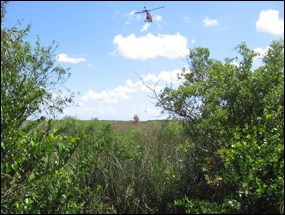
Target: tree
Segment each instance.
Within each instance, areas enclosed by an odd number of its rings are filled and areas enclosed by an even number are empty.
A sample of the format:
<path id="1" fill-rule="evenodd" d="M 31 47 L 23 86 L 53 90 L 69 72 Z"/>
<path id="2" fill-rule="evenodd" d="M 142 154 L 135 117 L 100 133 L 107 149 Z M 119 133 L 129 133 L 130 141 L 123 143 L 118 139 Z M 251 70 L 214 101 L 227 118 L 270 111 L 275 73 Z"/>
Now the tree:
<path id="1" fill-rule="evenodd" d="M 29 42 L 23 41 L 30 30 L 30 26 L 27 26 L 24 30 L 20 30 L 16 27 L 8 28 L 4 27 L 5 10 L 6 2 L 1 2 L 1 133 L 5 134 L 10 128 L 19 128 L 28 117 L 37 116 L 42 113 L 55 115 L 59 112 L 62 112 L 64 106 L 72 102 L 72 94 L 68 97 L 64 95 L 61 87 L 65 81 L 69 78 L 70 74 L 67 69 L 65 69 L 60 66 L 55 66 L 55 59 L 54 52 L 56 48 L 55 43 L 48 47 L 41 46 L 39 38 L 37 39 L 34 49 Z"/>
<path id="2" fill-rule="evenodd" d="M 199 213 L 202 205 L 212 206 L 217 212 L 278 213 L 278 206 L 284 199 L 284 118 L 284 40 L 273 41 L 267 54 L 262 57 L 263 64 L 256 69 L 252 70 L 252 63 L 257 54 L 243 43 L 237 46 L 238 57 L 230 59 L 226 58 L 225 63 L 210 58 L 210 51 L 206 48 L 200 48 L 191 49 L 188 59 L 190 72 L 183 71 L 181 78 L 185 81 L 177 89 L 165 88 L 163 92 L 157 96 L 157 105 L 174 117 L 183 119 L 185 131 L 188 135 L 193 147 L 189 151 L 189 160 L 185 161 L 185 167 L 188 173 L 185 177 L 188 184 L 184 190 L 188 197 L 183 203 L 188 211 L 192 211 L 195 204 Z"/>
<path id="3" fill-rule="evenodd" d="M 28 26 L 21 31 L 17 26 L 10 28 L 4 26 L 7 2 L 1 2 L 1 213 L 39 213 L 47 210 L 46 201 L 50 204 L 54 203 L 54 207 L 57 207 L 58 197 L 54 197 L 47 195 L 41 191 L 52 185 L 57 179 L 61 181 L 57 187 L 63 187 L 65 183 L 69 180 L 62 168 L 68 161 L 75 149 L 76 142 L 78 142 L 78 137 L 61 137 L 57 131 L 50 131 L 50 121 L 46 124 L 44 115 L 49 116 L 53 116 L 62 111 L 64 107 L 72 102 L 72 94 L 68 97 L 63 95 L 61 87 L 68 78 L 70 74 L 67 69 L 55 65 L 55 57 L 53 53 L 56 48 L 55 43 L 48 47 L 41 47 L 39 37 L 34 47 L 29 42 L 25 41 L 25 37 L 29 32 L 31 26 Z M 43 201 L 41 206 L 36 206 L 41 199 Z M 29 121 L 33 117 L 39 118 L 37 120 Z M 56 210 L 50 207 L 50 212 Z"/>
<path id="4" fill-rule="evenodd" d="M 134 123 L 138 123 L 140 121 L 138 115 L 136 113 L 133 118 L 134 119 Z"/>

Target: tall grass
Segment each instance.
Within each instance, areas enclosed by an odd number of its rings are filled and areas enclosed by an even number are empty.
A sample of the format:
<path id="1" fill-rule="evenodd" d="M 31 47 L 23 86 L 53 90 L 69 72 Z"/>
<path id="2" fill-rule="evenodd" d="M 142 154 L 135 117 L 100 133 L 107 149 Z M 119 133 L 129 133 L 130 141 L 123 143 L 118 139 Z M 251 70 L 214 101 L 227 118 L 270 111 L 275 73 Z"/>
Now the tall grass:
<path id="1" fill-rule="evenodd" d="M 97 120 L 83 121 L 68 117 L 60 121 L 54 122 L 53 126 L 58 129 L 64 132 L 64 135 L 81 135 L 81 143 L 70 165 L 74 167 L 73 173 L 75 178 L 80 178 L 78 187 L 79 186 L 89 191 L 88 196 L 93 192 L 99 196 L 95 199 L 91 197 L 85 204 L 85 212 L 91 213 L 95 211 L 89 204 L 95 201 L 100 202 L 107 207 L 100 209 L 118 213 L 172 213 L 176 210 L 173 205 L 174 199 L 180 194 L 176 191 L 181 189 L 179 183 L 181 176 L 180 166 L 183 154 L 179 148 L 180 144 L 185 141 L 180 124 L 176 121 L 150 121 L 137 123 L 114 121 L 110 122 L 106 121 L 101 122 Z"/>

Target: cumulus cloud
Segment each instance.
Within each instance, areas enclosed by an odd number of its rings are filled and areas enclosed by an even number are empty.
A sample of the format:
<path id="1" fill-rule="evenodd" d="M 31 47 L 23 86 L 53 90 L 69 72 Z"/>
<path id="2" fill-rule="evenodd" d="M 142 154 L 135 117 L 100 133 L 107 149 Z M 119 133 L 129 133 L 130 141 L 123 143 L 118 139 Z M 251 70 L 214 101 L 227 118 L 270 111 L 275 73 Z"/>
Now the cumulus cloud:
<path id="1" fill-rule="evenodd" d="M 156 82 L 160 81 L 169 83 L 176 84 L 179 82 L 178 75 L 182 73 L 182 71 L 178 69 L 177 70 L 169 71 L 163 71 L 158 74 L 149 73 L 144 76 L 143 77 L 144 82 Z"/>
<path id="2" fill-rule="evenodd" d="M 163 71 L 158 74 L 150 73 L 142 76 L 143 83 L 141 80 L 135 81 L 129 80 L 131 79 L 126 80 L 124 86 L 119 86 L 113 89 L 109 90 L 105 90 L 100 92 L 95 92 L 90 90 L 80 98 L 85 102 L 89 100 L 98 101 L 107 104 L 116 104 L 121 100 L 125 100 L 131 98 L 131 94 L 134 94 L 140 92 L 148 92 L 151 90 L 143 84 L 146 83 L 150 88 L 154 89 L 158 92 L 162 90 L 165 86 L 165 83 L 172 84 L 174 85 L 179 83 L 180 80 L 178 79 L 177 75 L 181 74 L 181 70 L 177 69 L 172 71 Z M 154 85 L 159 81 L 160 85 Z"/>
<path id="3" fill-rule="evenodd" d="M 163 22 L 162 16 L 158 15 L 157 15 L 153 17 L 153 20 L 157 22 Z"/>
<path id="4" fill-rule="evenodd" d="M 164 34 L 160 34 L 156 36 L 150 33 L 140 37 L 138 37 L 134 34 L 129 35 L 125 37 L 121 35 L 116 35 L 113 42 L 117 47 L 113 54 L 118 54 L 126 58 L 144 60 L 157 57 L 164 57 L 172 59 L 184 56 L 188 53 L 187 42 L 187 38 L 178 33 L 173 35 Z"/>
<path id="5" fill-rule="evenodd" d="M 140 31 L 143 32 L 148 30 L 150 26 L 150 23 L 145 23 L 141 29 Z"/>
<path id="6" fill-rule="evenodd" d="M 56 60 L 60 62 L 69 63 L 75 63 L 86 62 L 87 60 L 83 57 L 74 58 L 68 57 L 68 55 L 64 53 L 60 53 L 62 54 L 57 55 Z"/>
<path id="7" fill-rule="evenodd" d="M 260 59 L 264 57 L 267 53 L 270 48 L 268 45 L 266 48 L 259 48 L 259 47 L 254 49 L 254 52 L 258 55 L 254 58 L 256 59 Z"/>
<path id="8" fill-rule="evenodd" d="M 205 17 L 202 21 L 206 27 L 216 26 L 219 25 L 218 20 L 216 19 L 210 19 L 209 17 Z"/>
<path id="9" fill-rule="evenodd" d="M 258 20 L 256 22 L 256 30 L 259 32 L 265 32 L 276 35 L 280 35 L 284 33 L 284 19 L 281 19 L 279 16 L 279 11 L 270 9 L 271 10 L 263 10 L 260 12 Z"/>
<path id="10" fill-rule="evenodd" d="M 137 90 L 124 86 L 119 86 L 115 88 L 114 89 L 105 91 L 97 92 L 90 90 L 83 96 L 82 97 L 83 100 L 86 101 L 90 99 L 93 100 L 98 101 L 102 101 L 103 103 L 110 104 L 114 104 L 118 102 L 119 100 L 123 100 L 129 98 L 129 94 L 137 92 Z"/>

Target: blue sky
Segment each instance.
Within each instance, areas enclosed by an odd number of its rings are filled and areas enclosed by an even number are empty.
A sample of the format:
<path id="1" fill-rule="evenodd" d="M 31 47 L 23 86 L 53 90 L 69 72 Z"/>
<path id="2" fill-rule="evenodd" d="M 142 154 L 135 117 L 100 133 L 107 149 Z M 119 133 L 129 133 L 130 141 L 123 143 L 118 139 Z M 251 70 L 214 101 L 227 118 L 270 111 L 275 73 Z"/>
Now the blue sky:
<path id="1" fill-rule="evenodd" d="M 205 2 L 150 1 L 130 1 L 126 2 L 118 1 L 111 2 L 89 1 L 63 1 L 42 1 L 36 2 L 12 1 L 7 5 L 6 26 L 14 26 L 19 19 L 24 27 L 31 23 L 31 31 L 27 37 L 29 41 L 34 42 L 38 34 L 42 45 L 48 46 L 55 40 L 59 46 L 55 53 L 58 64 L 66 68 L 70 67 L 71 76 L 65 85 L 74 92 L 81 92 L 75 97 L 78 107 L 69 107 L 61 117 L 66 115 L 73 116 L 79 119 L 89 119 L 96 118 L 104 120 L 133 120 L 134 114 L 138 114 L 141 120 L 147 120 L 162 119 L 168 117 L 160 115 L 161 110 L 154 105 L 155 101 L 149 97 L 153 95 L 141 82 L 139 76 L 150 86 L 154 86 L 157 81 L 159 81 L 156 88 L 157 92 L 167 85 L 178 86 L 179 82 L 176 76 L 186 64 L 185 58 L 190 48 L 199 47 L 209 48 L 212 58 L 223 61 L 227 57 L 235 56 L 234 48 L 242 42 L 246 42 L 248 47 L 262 53 L 272 41 L 284 38 L 284 1 Z M 133 14 L 144 9 L 145 3 L 148 9 L 164 6 L 162 9 L 151 11 L 153 18 L 153 23 L 144 23 L 145 14 Z"/>

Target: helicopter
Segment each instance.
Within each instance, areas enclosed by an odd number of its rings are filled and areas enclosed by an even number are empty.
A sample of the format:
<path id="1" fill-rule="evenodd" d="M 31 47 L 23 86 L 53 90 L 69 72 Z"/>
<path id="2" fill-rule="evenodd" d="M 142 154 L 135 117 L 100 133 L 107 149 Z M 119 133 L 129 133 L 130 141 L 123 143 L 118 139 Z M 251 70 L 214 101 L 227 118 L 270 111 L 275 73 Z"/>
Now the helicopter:
<path id="1" fill-rule="evenodd" d="M 146 6 L 144 6 L 144 10 L 140 11 L 141 12 L 137 12 L 134 14 L 145 13 L 146 13 L 146 18 L 144 22 L 152 22 L 152 17 L 150 13 L 150 11 L 160 9 L 165 7 L 166 6 L 157 7 L 159 8 L 149 9 L 151 10 L 146 9 Z"/>

